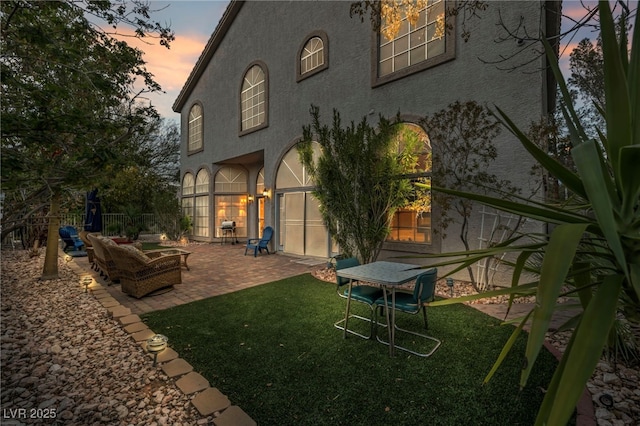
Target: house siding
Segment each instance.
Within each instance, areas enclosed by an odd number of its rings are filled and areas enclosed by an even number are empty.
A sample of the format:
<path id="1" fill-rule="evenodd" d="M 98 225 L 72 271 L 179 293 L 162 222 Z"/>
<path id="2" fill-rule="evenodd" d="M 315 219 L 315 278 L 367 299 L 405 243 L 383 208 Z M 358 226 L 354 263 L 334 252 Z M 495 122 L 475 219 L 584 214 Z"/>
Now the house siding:
<path id="1" fill-rule="evenodd" d="M 531 63 L 510 72 L 497 69 L 510 67 L 516 63 L 489 64 L 485 62 L 513 54 L 517 47 L 514 40 L 494 43 L 503 33 L 498 24 L 499 16 L 509 25 L 516 25 L 523 16 L 528 27 L 537 28 L 543 20 L 541 2 L 491 2 L 480 19 L 467 22 L 472 38 L 467 42 L 462 41 L 460 16 L 455 27 L 455 58 L 432 68 L 374 87 L 371 75 L 374 39 L 369 21 L 349 16 L 350 2 L 290 2 L 257 1 L 230 5 L 236 14 L 224 33 L 217 31 L 217 48 L 209 60 L 199 63 L 173 108 L 181 114 L 182 143 L 181 154 L 181 174 L 205 167 L 212 171 L 211 180 L 222 163 L 238 164 L 249 172 L 249 193 L 255 193 L 255 179 L 260 168 L 264 166 L 266 187 L 274 188 L 277 169 L 283 156 L 302 135 L 302 126 L 310 122 L 309 107 L 313 104 L 319 106 L 322 121 L 329 124 L 334 107 L 340 112 L 344 124 L 367 116 L 371 122 L 377 122 L 378 114 L 390 117 L 400 113 L 406 117 L 421 117 L 437 112 L 453 102 L 473 100 L 491 107 L 498 106 L 523 128 L 546 113 L 546 77 L 543 58 L 531 57 Z M 248 65 L 257 61 L 264 62 L 268 76 L 268 127 L 239 136 L 239 108 L 242 77 Z M 500 156 L 490 171 L 526 189 L 530 186 L 532 160 L 512 135 L 505 130 L 494 140 Z M 296 67 L 297 55 L 305 37 L 316 31 L 323 31 L 329 39 L 329 68 L 297 83 Z M 189 109 L 196 101 L 203 106 L 203 150 L 189 156 L 186 149 Z M 436 234 L 430 247 L 403 246 L 411 252 L 461 250 L 455 227 L 446 231 L 449 237 L 443 240 Z M 273 198 L 266 203 L 265 222 L 276 226 L 276 208 Z M 257 235 L 255 203 L 248 213 L 249 234 Z M 479 217 L 473 216 L 470 231 L 474 245 L 481 225 Z M 211 228 L 215 227 L 212 201 Z M 398 253 L 386 251 L 382 257 Z"/>

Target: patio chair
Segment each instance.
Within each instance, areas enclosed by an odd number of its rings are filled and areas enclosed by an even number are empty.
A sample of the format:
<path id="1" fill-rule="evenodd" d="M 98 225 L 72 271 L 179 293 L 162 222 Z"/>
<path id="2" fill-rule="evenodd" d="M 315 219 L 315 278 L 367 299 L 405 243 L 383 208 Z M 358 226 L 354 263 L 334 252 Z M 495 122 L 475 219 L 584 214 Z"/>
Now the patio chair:
<path id="1" fill-rule="evenodd" d="M 395 310 L 401 312 L 412 314 L 418 314 L 422 309 L 424 320 L 425 329 L 428 329 L 428 322 L 426 308 L 427 304 L 434 300 L 437 275 L 437 268 L 432 268 L 416 277 L 416 281 L 414 289 L 412 293 L 404 292 L 396 292 L 395 299 Z M 396 345 L 394 346 L 397 348 L 421 357 L 429 357 L 436 351 L 441 344 L 440 340 L 430 336 L 401 328 L 395 325 L 396 330 L 436 342 L 436 345 L 428 353 L 420 353 L 407 348 Z M 378 306 L 385 308 L 385 301 L 384 297 L 380 297 L 374 304 Z M 392 301 L 387 296 L 386 307 L 390 309 Z M 377 335 L 378 341 L 388 345 L 389 343 L 384 341 Z"/>
<path id="2" fill-rule="evenodd" d="M 101 276 L 105 276 L 105 279 L 110 280 L 109 285 L 119 282 L 119 272 L 113 259 L 110 252 L 107 250 L 107 246 L 118 246 L 113 240 L 105 237 L 92 234 L 87 234 L 88 239 L 92 243 L 94 254 L 94 261 Z"/>
<path id="3" fill-rule="evenodd" d="M 79 237 L 84 244 L 84 248 L 87 253 L 89 263 L 92 269 L 97 270 L 97 267 L 95 263 L 95 258 L 93 245 L 88 237 L 89 232 L 85 230 L 79 232 Z M 92 235 L 100 236 L 100 233 L 92 233 Z"/>
<path id="4" fill-rule="evenodd" d="M 161 252 L 150 252 L 146 253 L 130 245 L 110 245 L 107 249 L 110 253 L 120 274 L 121 290 L 125 293 L 137 298 L 141 298 L 149 293 L 181 283 L 181 254 L 172 254 L 166 255 Z"/>
<path id="5" fill-rule="evenodd" d="M 383 296 L 383 290 L 378 287 L 366 285 L 362 285 L 355 281 L 359 285 L 353 285 L 353 280 L 351 283 L 351 301 L 356 301 L 365 304 L 370 308 L 371 312 L 370 318 L 368 318 L 354 314 L 350 314 L 350 303 L 347 302 L 346 312 L 345 317 L 335 323 L 334 326 L 339 329 L 345 331 L 345 325 L 340 325 L 349 319 L 353 318 L 369 322 L 370 324 L 370 331 L 368 336 L 352 330 L 347 327 L 345 332 L 355 335 L 364 339 L 371 339 L 375 334 L 375 327 L 376 323 L 375 316 L 375 303 L 377 299 Z M 344 289 L 344 286 L 350 284 L 350 279 L 341 277 L 336 274 L 337 293 L 341 298 L 349 299 L 349 288 Z M 359 266 L 360 264 L 357 258 L 337 259 L 335 268 L 336 272 L 341 269 Z"/>
<path id="6" fill-rule="evenodd" d="M 262 239 L 254 238 L 248 239 L 244 255 L 246 255 L 248 250 L 251 249 L 254 251 L 254 257 L 257 257 L 258 252 L 262 253 L 262 249 L 266 250 L 267 254 L 270 254 L 268 246 L 273 234 L 273 228 L 269 226 L 264 227 Z"/>
<path id="7" fill-rule="evenodd" d="M 59 234 L 62 240 L 65 244 L 63 251 L 66 253 L 70 248 L 73 251 L 82 251 L 84 244 L 80 238 L 79 238 L 77 230 L 72 226 L 64 226 L 59 228 Z"/>

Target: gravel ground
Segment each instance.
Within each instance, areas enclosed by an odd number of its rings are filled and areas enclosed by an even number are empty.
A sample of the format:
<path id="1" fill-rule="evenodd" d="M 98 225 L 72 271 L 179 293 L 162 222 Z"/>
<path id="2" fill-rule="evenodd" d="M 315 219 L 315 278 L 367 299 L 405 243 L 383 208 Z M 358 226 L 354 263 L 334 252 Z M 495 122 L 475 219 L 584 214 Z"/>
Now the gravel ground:
<path id="1" fill-rule="evenodd" d="M 0 424 L 121 425 L 193 425 L 207 423 L 207 419 L 201 419 L 189 400 L 161 370 L 153 367 L 151 359 L 92 296 L 84 293 L 78 278 L 61 260 L 59 264 L 60 278 L 56 280 L 40 281 L 44 255 L 30 259 L 26 251 L 2 251 L 1 297 L 1 396 L 2 410 Z"/>

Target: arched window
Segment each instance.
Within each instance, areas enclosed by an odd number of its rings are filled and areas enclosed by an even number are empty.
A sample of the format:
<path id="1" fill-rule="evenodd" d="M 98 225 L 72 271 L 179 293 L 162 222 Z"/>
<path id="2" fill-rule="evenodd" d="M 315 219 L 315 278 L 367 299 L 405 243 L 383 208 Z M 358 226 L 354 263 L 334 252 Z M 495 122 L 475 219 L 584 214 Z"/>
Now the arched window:
<path id="1" fill-rule="evenodd" d="M 328 232 L 323 222 L 318 200 L 313 196 L 314 182 L 305 166 L 300 161 L 296 147 L 292 147 L 284 156 L 278 168 L 276 179 L 277 202 L 278 210 L 279 249 L 286 253 L 309 256 L 329 257 L 330 241 Z M 322 149 L 318 143 L 314 143 L 313 148 L 316 160 Z"/>
<path id="2" fill-rule="evenodd" d="M 210 237 L 209 226 L 209 173 L 206 169 L 202 169 L 196 174 L 195 185 L 195 203 L 193 222 L 193 232 L 194 236 L 205 237 Z"/>
<path id="3" fill-rule="evenodd" d="M 252 130 L 256 130 L 267 125 L 267 102 L 268 104 L 267 91 L 268 87 L 265 69 L 259 63 L 251 66 L 244 75 L 241 90 L 241 132 Z"/>
<path id="4" fill-rule="evenodd" d="M 189 113 L 188 144 L 188 152 L 192 153 L 203 149 L 203 126 L 202 107 L 198 104 L 194 104 Z"/>
<path id="5" fill-rule="evenodd" d="M 194 179 L 193 174 L 190 173 L 186 173 L 183 178 L 182 187 L 182 196 L 191 195 L 194 193 L 195 186 L 194 188 Z"/>
<path id="6" fill-rule="evenodd" d="M 214 182 L 215 192 L 215 221 L 217 225 L 216 236 L 220 238 L 222 235 L 221 226 L 223 221 L 236 221 L 236 236 L 241 237 L 247 237 L 247 213 L 248 191 L 248 173 L 242 168 L 230 166 L 224 166 L 216 173 Z"/>
<path id="7" fill-rule="evenodd" d="M 432 154 L 430 141 L 425 131 L 417 125 L 409 123 L 402 123 L 395 142 L 399 153 L 406 150 L 407 154 L 402 156 L 405 160 L 405 173 L 410 176 L 412 181 L 422 185 L 414 185 L 414 191 L 403 207 L 396 211 L 391 223 L 391 231 L 386 241 L 408 243 L 431 244 L 432 238 L 431 211 L 432 204 L 430 188 L 431 184 Z"/>
<path id="8" fill-rule="evenodd" d="M 194 214 L 194 200 L 193 196 L 195 188 L 194 178 L 192 173 L 187 172 L 183 177 L 182 184 L 182 196 L 181 200 L 182 216 L 188 216 L 193 222 Z"/>
<path id="9" fill-rule="evenodd" d="M 297 81 L 302 80 L 323 70 L 328 68 L 328 39 L 326 34 L 322 31 L 316 31 L 309 35 L 298 51 L 297 76 Z"/>

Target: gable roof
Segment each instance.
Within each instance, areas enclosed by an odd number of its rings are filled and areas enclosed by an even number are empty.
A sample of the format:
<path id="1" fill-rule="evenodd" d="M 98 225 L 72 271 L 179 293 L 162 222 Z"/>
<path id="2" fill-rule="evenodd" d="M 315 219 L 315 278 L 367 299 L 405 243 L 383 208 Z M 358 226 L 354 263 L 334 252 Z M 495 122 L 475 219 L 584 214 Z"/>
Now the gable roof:
<path id="1" fill-rule="evenodd" d="M 223 39 L 242 6 L 244 5 L 244 1 L 232 0 L 221 17 L 219 23 L 211 36 L 199 58 L 191 72 L 180 93 L 172 106 L 173 111 L 179 113 L 191 92 L 207 66 Z"/>

